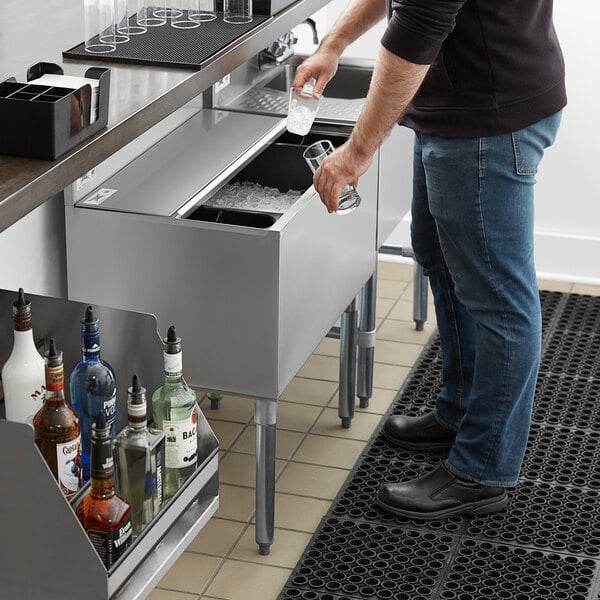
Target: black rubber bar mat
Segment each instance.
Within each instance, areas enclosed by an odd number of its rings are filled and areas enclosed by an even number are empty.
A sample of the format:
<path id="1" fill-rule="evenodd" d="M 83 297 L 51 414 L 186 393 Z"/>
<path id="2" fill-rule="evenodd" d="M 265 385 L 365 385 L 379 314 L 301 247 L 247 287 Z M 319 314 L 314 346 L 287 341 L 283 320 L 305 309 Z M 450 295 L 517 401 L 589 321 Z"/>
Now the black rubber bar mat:
<path id="1" fill-rule="evenodd" d="M 441 362 L 439 337 L 433 335 L 321 523 L 278 599 L 320 600 L 600 600 L 600 333 L 600 297 L 541 291 L 542 324 L 542 360 L 538 379 L 530 436 L 518 487 L 509 490 L 509 505 L 502 512 L 480 517 L 457 516 L 431 521 L 405 519 L 385 513 L 374 503 L 378 488 L 384 483 L 411 479 L 431 470 L 444 459 L 444 454 L 405 450 L 387 442 L 380 431 L 388 414 L 420 415 L 432 409 L 441 385 Z"/>
<path id="2" fill-rule="evenodd" d="M 271 16 L 255 15 L 249 24 L 232 24 L 224 22 L 220 12 L 215 20 L 201 23 L 199 27 L 188 29 L 179 29 L 172 27 L 168 23 L 159 27 L 148 27 L 146 34 L 131 36 L 130 41 L 117 45 L 116 51 L 105 54 L 92 54 L 85 52 L 84 42 L 62 53 L 64 58 L 105 61 L 115 63 L 126 63 L 185 68 L 198 70 L 227 50 L 230 45 L 246 36 L 255 28 L 272 19 Z"/>

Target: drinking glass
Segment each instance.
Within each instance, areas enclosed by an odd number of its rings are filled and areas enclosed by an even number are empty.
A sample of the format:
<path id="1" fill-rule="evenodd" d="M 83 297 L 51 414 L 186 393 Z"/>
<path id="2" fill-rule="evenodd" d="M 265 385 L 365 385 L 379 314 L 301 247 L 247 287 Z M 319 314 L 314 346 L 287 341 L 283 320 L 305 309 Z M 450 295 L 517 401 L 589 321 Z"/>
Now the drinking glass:
<path id="1" fill-rule="evenodd" d="M 197 10 L 192 10 L 191 15 L 190 15 L 192 19 L 202 22 L 206 22 L 214 20 L 217 16 L 215 8 L 215 0 L 199 0 Z"/>
<path id="2" fill-rule="evenodd" d="M 199 14 L 200 0 L 171 0 L 170 5 L 171 14 L 170 21 L 172 27 L 180 29 L 189 29 L 197 27 L 200 25 L 200 21 L 193 18 L 193 14 Z"/>
<path id="3" fill-rule="evenodd" d="M 115 42 L 118 44 L 128 42 L 130 38 L 129 35 L 129 25 L 128 4 L 127 0 L 113 0 L 114 6 L 115 30 Z"/>
<path id="4" fill-rule="evenodd" d="M 115 18 L 113 0 L 84 0 L 84 31 L 85 39 L 84 43 L 86 52 L 99 54 L 112 52 L 116 50 L 115 27 Z"/>
<path id="5" fill-rule="evenodd" d="M 252 0 L 224 0 L 223 8 L 224 12 L 223 20 L 228 23 L 235 24 L 242 24 L 251 22 L 253 18 L 253 7 Z"/>
<path id="6" fill-rule="evenodd" d="M 314 97 L 314 86 L 315 80 L 313 78 L 301 88 L 292 87 L 290 90 L 286 127 L 289 132 L 299 135 L 306 135 L 310 130 L 316 116 L 319 106 L 320 98 Z"/>
<path id="7" fill-rule="evenodd" d="M 148 27 L 154 27 L 161 26 L 166 24 L 166 7 L 165 0 L 142 0 L 141 4 L 142 4 L 140 11 L 137 18 L 138 24 Z"/>
<path id="8" fill-rule="evenodd" d="M 145 6 L 144 0 L 126 0 L 125 5 L 125 9 L 120 22 L 117 15 L 117 31 L 119 32 L 123 31 L 130 36 L 135 35 L 140 35 L 146 33 L 147 27 L 144 10 Z"/>
<path id="9" fill-rule="evenodd" d="M 303 155 L 309 167 L 314 174 L 322 163 L 326 156 L 333 153 L 335 149 L 330 140 L 321 140 L 312 144 L 305 149 Z M 347 184 L 340 193 L 337 214 L 342 215 L 350 213 L 360 205 L 361 199 L 356 189 L 353 185 Z"/>

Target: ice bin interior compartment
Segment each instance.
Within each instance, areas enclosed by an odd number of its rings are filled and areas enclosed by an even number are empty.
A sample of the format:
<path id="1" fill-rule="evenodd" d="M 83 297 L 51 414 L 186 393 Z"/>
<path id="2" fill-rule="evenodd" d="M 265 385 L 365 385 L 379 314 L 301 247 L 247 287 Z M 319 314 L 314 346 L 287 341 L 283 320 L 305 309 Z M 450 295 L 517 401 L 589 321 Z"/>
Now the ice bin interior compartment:
<path id="1" fill-rule="evenodd" d="M 313 176 L 303 157 L 303 153 L 307 146 L 316 141 L 325 137 L 331 140 L 336 147 L 342 144 L 347 138 L 337 135 L 311 134 L 301 137 L 286 132 L 257 156 L 229 181 L 229 183 L 253 183 L 265 187 L 276 188 L 284 194 L 294 190 L 304 193 L 312 184 Z M 212 205 L 209 197 L 204 205 L 199 207 L 186 218 L 190 219 L 259 228 L 269 228 L 282 213 L 272 213 L 253 210 L 245 210 L 243 206 L 232 208 L 220 208 Z"/>

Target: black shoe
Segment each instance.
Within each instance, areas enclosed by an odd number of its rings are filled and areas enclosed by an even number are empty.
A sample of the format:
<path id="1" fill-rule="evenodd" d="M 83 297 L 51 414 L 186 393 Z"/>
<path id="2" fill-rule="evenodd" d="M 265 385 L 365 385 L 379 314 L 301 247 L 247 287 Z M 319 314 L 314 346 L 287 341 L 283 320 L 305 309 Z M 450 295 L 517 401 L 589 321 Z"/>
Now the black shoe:
<path id="1" fill-rule="evenodd" d="M 441 425 L 437 420 L 433 412 L 431 412 L 419 417 L 415 417 L 400 415 L 392 415 L 386 420 L 383 430 L 383 434 L 388 441 L 405 448 L 427 451 L 449 450 L 453 445 L 456 436 L 456 432 Z"/>
<path id="2" fill-rule="evenodd" d="M 416 519 L 430 519 L 443 518 L 459 514 L 482 515 L 499 511 L 505 508 L 508 501 L 506 490 L 502 487 L 489 486 L 461 479 L 450 472 L 441 464 L 434 470 L 419 478 L 405 482 L 384 484 L 378 491 L 377 503 L 385 510 L 399 516 Z"/>

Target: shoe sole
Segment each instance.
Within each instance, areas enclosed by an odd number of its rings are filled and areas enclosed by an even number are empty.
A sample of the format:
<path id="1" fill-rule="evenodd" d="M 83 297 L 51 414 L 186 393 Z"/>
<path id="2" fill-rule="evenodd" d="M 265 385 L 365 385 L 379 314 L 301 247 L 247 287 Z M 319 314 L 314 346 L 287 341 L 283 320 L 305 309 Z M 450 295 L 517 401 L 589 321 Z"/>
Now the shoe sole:
<path id="1" fill-rule="evenodd" d="M 383 431 L 382 433 L 386 440 L 400 447 L 413 450 L 430 451 L 448 451 L 452 448 L 453 444 L 448 442 L 431 443 L 409 442 L 395 438 Z"/>
<path id="2" fill-rule="evenodd" d="M 470 515 L 477 516 L 489 514 L 500 511 L 505 508 L 508 502 L 508 496 L 505 491 L 503 496 L 489 499 L 484 501 L 465 504 L 455 507 L 432 512 L 424 513 L 401 509 L 389 505 L 377 499 L 378 505 L 387 511 L 395 515 L 413 519 L 418 519 L 425 520 L 443 518 L 458 515 Z"/>

